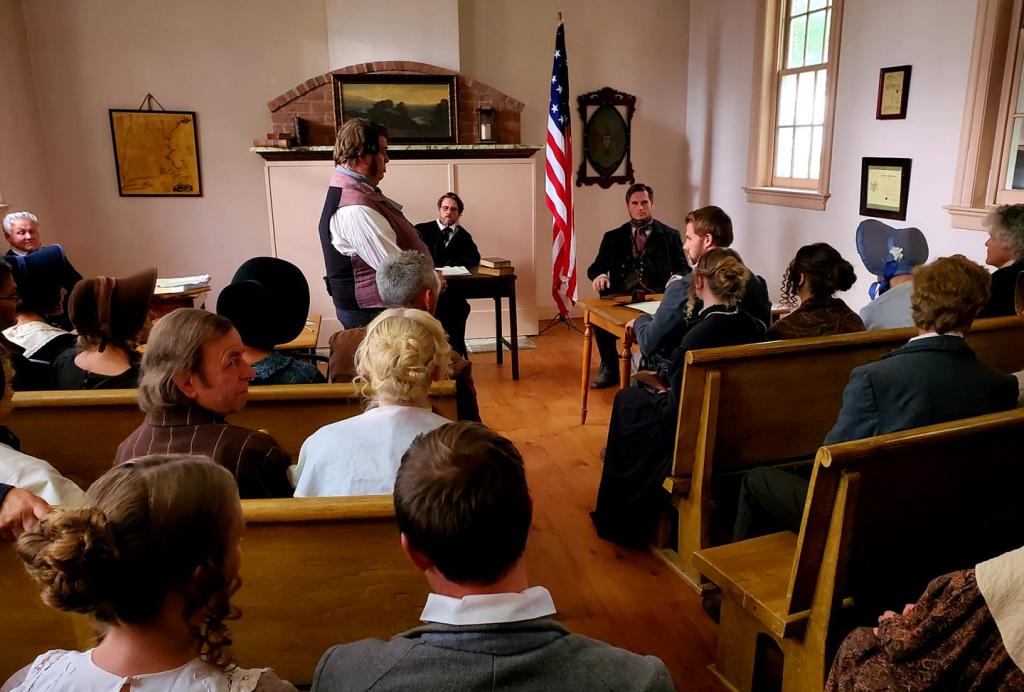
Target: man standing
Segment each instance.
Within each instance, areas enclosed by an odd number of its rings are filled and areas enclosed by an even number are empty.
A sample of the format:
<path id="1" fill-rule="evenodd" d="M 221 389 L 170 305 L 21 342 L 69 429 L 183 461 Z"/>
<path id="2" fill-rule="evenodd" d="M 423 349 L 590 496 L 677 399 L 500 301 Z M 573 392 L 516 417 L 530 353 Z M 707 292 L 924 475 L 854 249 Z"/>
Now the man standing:
<path id="1" fill-rule="evenodd" d="M 5 256 L 25 256 L 43 247 L 38 226 L 38 219 L 36 215 L 27 211 L 17 211 L 6 215 L 2 224 L 4 236 L 10 246 Z M 49 321 L 55 325 L 69 331 L 73 328 L 68 317 L 68 301 L 75 284 L 83 278 L 65 256 L 65 266 L 60 279 L 60 286 L 66 290 L 62 314 L 53 317 Z"/>
<path id="2" fill-rule="evenodd" d="M 671 353 L 682 340 L 687 328 L 686 312 L 691 278 L 688 273 L 679 280 L 671 281 L 665 289 L 663 299 L 654 316 L 642 315 L 626 324 L 627 329 L 632 329 L 641 352 L 649 366 L 661 372 L 671 360 Z M 708 251 L 717 247 L 730 247 L 734 239 L 731 218 L 718 206 L 706 206 L 690 212 L 686 218 L 686 228 L 683 246 L 686 257 L 693 266 Z M 765 280 L 751 272 L 744 295 L 740 302 L 740 308 L 764 324 L 766 329 L 771 325 L 771 304 Z"/>
<path id="3" fill-rule="evenodd" d="M 597 257 L 587 270 L 595 291 L 601 294 L 628 294 L 635 290 L 643 290 L 649 293 L 662 293 L 671 277 L 688 274 L 690 270 L 685 258 L 679 231 L 653 219 L 654 190 L 644 183 L 635 183 L 626 190 L 626 203 L 630 221 L 617 228 L 605 233 Z M 601 358 L 601 366 L 597 377 L 590 385 L 595 388 L 606 388 L 618 383 L 618 354 L 615 347 L 615 336 L 600 329 L 595 329 L 595 337 Z"/>
<path id="4" fill-rule="evenodd" d="M 427 624 L 384 641 L 370 639 L 330 648 L 316 669 L 312 690 L 473 690 L 614 690 L 651 692 L 674 689 L 668 671 L 658 658 L 635 654 L 570 632 L 554 619 L 556 609 L 547 588 L 529 585 L 524 554 L 532 518 L 532 505 L 522 457 L 511 441 L 476 423 L 450 423 L 418 437 L 403 457 L 394 488 L 395 512 L 403 549 L 432 587 L 420 619 Z"/>
<path id="5" fill-rule="evenodd" d="M 138 398 L 140 407 L 146 415 L 144 422 L 118 446 L 114 464 L 155 453 L 178 453 L 208 456 L 234 474 L 241 498 L 291 497 L 294 492 L 286 474 L 292 459 L 269 434 L 229 424 L 224 418 L 243 409 L 248 397 L 249 381 L 256 373 L 243 357 L 244 346 L 238 333 L 227 318 L 201 310 L 181 308 L 161 318 L 151 332 L 142 364 Z"/>
<path id="6" fill-rule="evenodd" d="M 415 225 L 420 237 L 429 250 L 435 267 L 454 266 L 473 267 L 479 265 L 481 255 L 469 232 L 457 223 L 464 211 L 464 204 L 460 197 L 453 192 L 447 192 L 438 199 L 438 219 Z M 442 293 L 437 303 L 435 315 L 447 332 L 452 348 L 465 358 L 469 356 L 465 341 L 466 322 L 470 313 L 470 306 L 467 299 L 446 292 Z"/>
<path id="7" fill-rule="evenodd" d="M 388 157 L 386 152 L 388 133 L 386 127 L 361 118 L 351 118 L 339 129 L 334 152 L 335 171 L 331 179 L 319 226 L 319 234 L 326 267 L 325 281 L 336 308 L 337 317 L 345 328 L 366 326 L 384 307 L 376 288 L 375 277 L 376 269 L 384 259 L 403 250 L 414 250 L 429 254 L 415 229 L 402 213 L 402 206 L 384 195 L 378 186 L 385 173 Z"/>

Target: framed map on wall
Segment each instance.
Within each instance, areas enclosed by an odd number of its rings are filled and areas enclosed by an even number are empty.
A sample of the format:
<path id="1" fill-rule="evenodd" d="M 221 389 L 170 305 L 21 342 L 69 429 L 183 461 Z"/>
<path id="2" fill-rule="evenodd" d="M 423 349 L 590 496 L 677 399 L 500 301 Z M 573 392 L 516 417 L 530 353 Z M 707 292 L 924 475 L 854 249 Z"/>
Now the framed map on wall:
<path id="1" fill-rule="evenodd" d="M 202 196 L 196 113 L 189 111 L 165 111 L 110 109 L 109 113 L 119 194 L 123 196 L 162 196 L 175 197 Z"/>

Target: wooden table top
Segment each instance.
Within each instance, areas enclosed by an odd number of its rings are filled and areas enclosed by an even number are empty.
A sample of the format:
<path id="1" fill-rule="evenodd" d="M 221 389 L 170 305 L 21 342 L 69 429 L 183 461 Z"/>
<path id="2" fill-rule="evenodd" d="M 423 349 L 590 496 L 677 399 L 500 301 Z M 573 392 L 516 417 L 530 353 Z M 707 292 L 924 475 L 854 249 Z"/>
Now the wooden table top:
<path id="1" fill-rule="evenodd" d="M 319 314 L 310 314 L 302 331 L 294 340 L 284 344 L 280 344 L 275 347 L 275 350 L 280 350 L 303 349 L 307 350 L 316 348 L 317 346 L 322 316 Z"/>
<path id="2" fill-rule="evenodd" d="M 576 303 L 594 315 L 598 315 L 608 322 L 624 327 L 626 323 L 645 313 L 639 310 L 625 307 L 626 304 L 633 302 L 629 296 L 610 296 L 608 297 L 597 297 L 579 301 Z M 661 300 L 662 294 L 647 296 L 647 300 Z"/>

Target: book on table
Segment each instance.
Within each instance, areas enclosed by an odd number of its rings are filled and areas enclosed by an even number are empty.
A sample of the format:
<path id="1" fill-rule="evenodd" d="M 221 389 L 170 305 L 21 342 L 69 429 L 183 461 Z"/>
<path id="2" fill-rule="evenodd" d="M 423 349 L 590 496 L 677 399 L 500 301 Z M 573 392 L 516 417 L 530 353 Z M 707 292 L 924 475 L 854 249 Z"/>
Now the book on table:
<path id="1" fill-rule="evenodd" d="M 510 260 L 498 257 L 485 257 L 480 259 L 479 266 L 487 268 L 511 268 L 512 264 Z"/>
<path id="2" fill-rule="evenodd" d="M 478 267 L 478 274 L 492 276 L 501 276 L 514 275 L 515 270 L 512 266 L 494 268 L 488 267 L 482 265 Z"/>

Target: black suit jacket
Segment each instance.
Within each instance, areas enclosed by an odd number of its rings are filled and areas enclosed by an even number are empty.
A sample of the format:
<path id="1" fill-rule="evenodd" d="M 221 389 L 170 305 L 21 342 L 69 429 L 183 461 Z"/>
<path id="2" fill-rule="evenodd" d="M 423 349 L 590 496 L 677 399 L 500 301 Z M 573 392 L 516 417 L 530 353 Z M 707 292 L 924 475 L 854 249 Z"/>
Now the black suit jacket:
<path id="1" fill-rule="evenodd" d="M 435 219 L 427 222 L 414 225 L 421 239 L 430 251 L 435 267 L 448 266 L 463 266 L 469 268 L 478 266 L 481 258 L 480 253 L 470 233 L 462 225 L 457 225 L 458 229 L 446 247 L 444 237 Z"/>
<path id="2" fill-rule="evenodd" d="M 979 313 L 978 317 L 991 317 L 1011 315 L 1016 314 L 1015 305 L 1016 283 L 1018 274 L 1024 270 L 1024 260 L 1019 260 L 996 271 L 991 276 L 991 297 L 988 303 Z"/>
<path id="3" fill-rule="evenodd" d="M 1016 406 L 1019 386 L 1015 377 L 999 371 L 979 360 L 961 337 L 941 335 L 913 341 L 885 355 L 882 360 L 855 368 L 843 393 L 843 404 L 835 424 L 823 443 L 830 444 L 859 439 L 1011 409 Z"/>
<path id="4" fill-rule="evenodd" d="M 633 234 L 631 224 L 627 223 L 604 234 L 597 257 L 587 270 L 588 279 L 592 280 L 603 274 L 608 274 L 610 282 L 609 293 L 625 293 L 641 287 L 629 285 L 629 277 L 637 276 L 648 292 L 662 293 L 670 276 L 674 274 L 685 275 L 691 272 L 683 251 L 682 239 L 679 231 L 654 219 L 643 253 L 638 257 L 633 257 Z"/>

